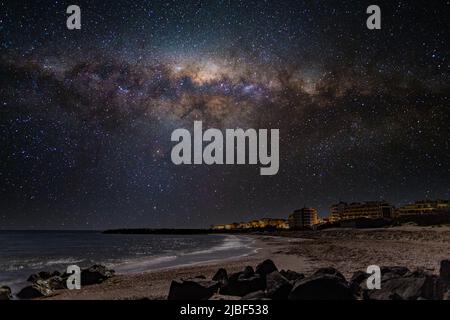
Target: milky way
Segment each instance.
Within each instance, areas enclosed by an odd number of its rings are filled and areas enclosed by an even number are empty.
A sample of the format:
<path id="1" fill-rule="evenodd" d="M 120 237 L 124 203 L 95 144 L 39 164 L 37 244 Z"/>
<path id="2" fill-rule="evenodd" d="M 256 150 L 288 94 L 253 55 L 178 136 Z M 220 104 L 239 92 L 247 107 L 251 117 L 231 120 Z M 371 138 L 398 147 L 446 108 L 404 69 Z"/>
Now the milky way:
<path id="1" fill-rule="evenodd" d="M 327 214 L 329 206 L 338 201 L 386 200 L 396 205 L 424 198 L 449 198 L 450 189 L 449 148 L 450 79 L 448 1 L 411 3 L 404 1 L 379 2 L 383 17 L 381 30 L 368 30 L 365 25 L 368 2 L 362 1 L 120 1 L 94 4 L 90 1 L 78 1 L 82 14 L 82 30 L 66 30 L 65 10 L 70 3 L 55 1 L 29 5 L 1 1 L 0 121 L 0 228 L 67 228 L 71 229 L 125 227 L 203 227 L 216 223 L 248 220 L 260 217 L 286 217 L 292 210 L 305 205 L 318 208 L 322 215 Z M 280 172 L 274 177 L 260 176 L 257 166 L 175 166 L 170 160 L 170 133 L 177 128 L 191 128 L 195 120 L 202 120 L 205 128 L 280 128 Z"/>

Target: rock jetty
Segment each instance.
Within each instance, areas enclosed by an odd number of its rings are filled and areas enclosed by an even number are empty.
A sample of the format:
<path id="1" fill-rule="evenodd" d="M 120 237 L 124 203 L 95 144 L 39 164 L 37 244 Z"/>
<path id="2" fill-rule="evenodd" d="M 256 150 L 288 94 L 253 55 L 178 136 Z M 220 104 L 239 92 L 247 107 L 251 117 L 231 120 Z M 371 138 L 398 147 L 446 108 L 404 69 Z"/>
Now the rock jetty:
<path id="1" fill-rule="evenodd" d="M 289 270 L 278 270 L 274 262 L 268 258 L 253 269 L 250 265 L 240 272 L 228 274 L 225 268 L 220 268 L 211 280 L 203 276 L 189 279 L 172 280 L 168 296 L 168 300 L 312 300 L 450 300 L 450 260 L 441 260 L 439 276 L 422 269 L 412 271 L 405 267 L 397 266 L 387 266 L 381 267 L 381 289 L 375 289 L 369 290 L 366 285 L 367 279 L 370 275 L 362 271 L 356 271 L 350 279 L 346 279 L 342 273 L 332 267 L 319 269 L 309 276 Z"/>

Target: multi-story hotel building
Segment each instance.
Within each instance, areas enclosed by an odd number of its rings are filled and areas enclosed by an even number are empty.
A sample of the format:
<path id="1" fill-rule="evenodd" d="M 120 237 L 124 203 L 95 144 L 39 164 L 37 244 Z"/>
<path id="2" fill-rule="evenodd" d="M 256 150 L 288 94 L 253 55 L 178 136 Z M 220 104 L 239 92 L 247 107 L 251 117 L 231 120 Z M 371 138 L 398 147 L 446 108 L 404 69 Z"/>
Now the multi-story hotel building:
<path id="1" fill-rule="evenodd" d="M 362 218 L 369 218 L 373 219 L 380 218 L 388 218 L 392 217 L 393 213 L 393 207 L 389 203 L 382 201 L 367 201 L 369 202 L 357 203 L 352 203 L 348 204 L 344 202 L 341 202 L 332 206 L 330 211 L 330 221 L 333 222 L 342 220 L 346 220 Z"/>
<path id="2" fill-rule="evenodd" d="M 339 221 L 341 218 L 341 214 L 348 205 L 347 203 L 341 201 L 337 204 L 335 204 L 331 206 L 330 211 L 329 221 L 332 223 L 333 222 Z"/>
<path id="3" fill-rule="evenodd" d="M 424 200 L 422 201 L 417 201 L 412 204 L 408 204 L 398 208 L 396 211 L 396 216 L 416 215 L 420 215 L 437 212 L 445 211 L 450 210 L 450 200 Z"/>
<path id="4" fill-rule="evenodd" d="M 317 209 L 313 208 L 305 208 L 307 207 L 298 210 L 295 210 L 291 215 L 290 214 L 288 219 L 289 227 L 291 228 L 300 228 L 311 227 L 314 225 L 318 224 L 318 218 Z"/>

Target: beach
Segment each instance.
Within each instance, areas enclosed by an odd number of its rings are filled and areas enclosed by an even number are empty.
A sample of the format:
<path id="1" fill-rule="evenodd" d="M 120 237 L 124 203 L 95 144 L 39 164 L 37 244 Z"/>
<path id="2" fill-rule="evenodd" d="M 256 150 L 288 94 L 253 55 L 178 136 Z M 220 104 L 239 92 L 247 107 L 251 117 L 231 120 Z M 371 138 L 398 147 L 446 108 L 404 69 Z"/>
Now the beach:
<path id="1" fill-rule="evenodd" d="M 119 300 L 128 299 L 166 299 L 172 279 L 185 279 L 200 276 L 210 279 L 219 268 L 225 267 L 229 273 L 240 271 L 246 266 L 254 266 L 266 259 L 272 259 L 279 269 L 291 270 L 308 275 L 322 267 L 333 267 L 339 270 L 348 279 L 358 270 L 365 271 L 369 265 L 390 266 L 403 266 L 412 270 L 419 268 L 435 274 L 439 273 L 439 261 L 450 258 L 450 226 L 434 227 L 401 226 L 397 227 L 374 229 L 332 229 L 320 231 L 283 231 L 270 233 L 250 234 L 245 236 L 252 238 L 253 250 L 251 254 L 219 260 L 213 260 L 189 265 L 169 267 L 160 269 L 129 274 L 118 274 L 102 283 L 83 287 L 81 290 L 58 290 L 51 295 L 42 299 L 75 300 L 96 299 Z"/>

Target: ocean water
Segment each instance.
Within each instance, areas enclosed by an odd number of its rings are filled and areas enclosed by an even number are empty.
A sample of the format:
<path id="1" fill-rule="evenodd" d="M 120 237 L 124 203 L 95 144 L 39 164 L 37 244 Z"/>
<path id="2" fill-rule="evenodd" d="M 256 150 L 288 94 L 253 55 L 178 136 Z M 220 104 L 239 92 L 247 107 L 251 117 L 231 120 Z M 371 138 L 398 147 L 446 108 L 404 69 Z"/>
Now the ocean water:
<path id="1" fill-rule="evenodd" d="M 99 232 L 73 231 L 0 231 L 0 285 L 9 285 L 15 293 L 27 284 L 26 280 L 30 274 L 42 271 L 65 271 L 68 265 L 76 264 L 82 268 L 95 264 L 102 264 L 112 268 L 118 273 L 132 273 L 184 265 L 202 264 L 208 261 L 225 259 L 249 254 L 254 251 L 252 238 L 232 235 L 138 235 L 104 234 Z"/>

